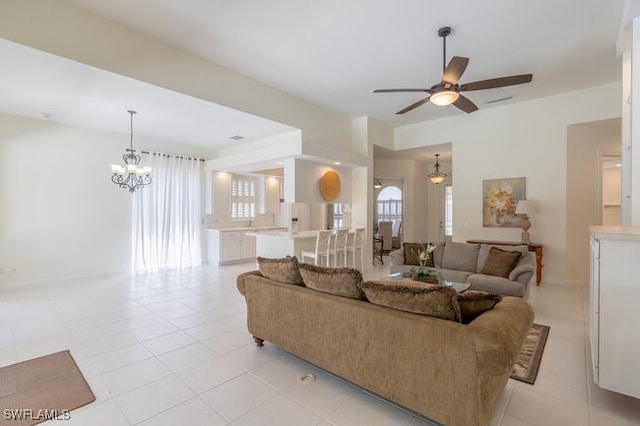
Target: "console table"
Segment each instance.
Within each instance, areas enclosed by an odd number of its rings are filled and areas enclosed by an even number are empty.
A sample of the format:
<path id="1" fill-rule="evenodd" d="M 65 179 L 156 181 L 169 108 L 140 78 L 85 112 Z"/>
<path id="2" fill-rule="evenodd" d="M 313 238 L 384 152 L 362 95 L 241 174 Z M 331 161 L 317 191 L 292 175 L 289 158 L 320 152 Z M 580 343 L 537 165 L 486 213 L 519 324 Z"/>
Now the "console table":
<path id="1" fill-rule="evenodd" d="M 541 281 L 543 252 L 543 245 L 539 243 L 530 243 L 528 244 L 520 242 L 495 241 L 487 240 L 467 240 L 467 243 L 478 244 L 504 245 L 513 246 L 528 245 L 528 251 L 536 253 L 536 283 L 538 287 Z"/>

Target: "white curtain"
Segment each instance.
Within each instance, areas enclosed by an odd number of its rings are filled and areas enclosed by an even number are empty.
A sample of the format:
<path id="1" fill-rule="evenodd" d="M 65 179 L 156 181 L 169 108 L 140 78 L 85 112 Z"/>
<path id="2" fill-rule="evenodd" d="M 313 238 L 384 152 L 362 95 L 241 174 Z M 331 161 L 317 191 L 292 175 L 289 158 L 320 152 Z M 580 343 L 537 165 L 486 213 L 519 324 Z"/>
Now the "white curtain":
<path id="1" fill-rule="evenodd" d="M 152 184 L 135 191 L 133 205 L 132 230 L 132 256 L 133 270 L 137 272 L 150 272 L 176 268 L 194 267 L 201 264 L 201 192 L 202 161 L 159 154 L 144 157 L 143 163 L 152 167 Z"/>

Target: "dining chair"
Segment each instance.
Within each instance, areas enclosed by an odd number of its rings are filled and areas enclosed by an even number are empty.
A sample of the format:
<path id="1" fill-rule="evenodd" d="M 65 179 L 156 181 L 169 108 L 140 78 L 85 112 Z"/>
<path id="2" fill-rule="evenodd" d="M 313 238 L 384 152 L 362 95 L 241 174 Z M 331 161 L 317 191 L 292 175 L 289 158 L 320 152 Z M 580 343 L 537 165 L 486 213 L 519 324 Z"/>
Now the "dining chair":
<path id="1" fill-rule="evenodd" d="M 326 266 L 330 266 L 330 250 L 332 249 L 333 243 L 334 231 L 330 230 L 322 230 L 318 232 L 316 240 L 315 251 L 301 251 L 301 261 L 305 263 L 305 258 L 312 259 L 315 265 Z"/>

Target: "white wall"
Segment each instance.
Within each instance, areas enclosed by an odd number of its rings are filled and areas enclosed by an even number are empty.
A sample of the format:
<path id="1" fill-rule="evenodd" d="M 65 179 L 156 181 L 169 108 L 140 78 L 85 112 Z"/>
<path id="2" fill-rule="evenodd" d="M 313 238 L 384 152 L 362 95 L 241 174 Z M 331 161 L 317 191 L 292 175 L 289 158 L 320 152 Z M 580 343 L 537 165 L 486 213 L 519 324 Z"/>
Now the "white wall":
<path id="1" fill-rule="evenodd" d="M 587 282 L 589 278 L 589 270 L 590 252 L 588 226 L 601 224 L 601 155 L 606 154 L 619 154 L 621 150 L 621 119 L 610 119 L 593 122 L 570 125 L 567 130 L 567 160 L 566 177 L 567 181 L 566 240 L 565 276 L 567 280 Z M 618 187 L 620 184 L 620 177 L 618 173 Z M 531 221 L 536 221 L 534 216 Z"/>
<path id="2" fill-rule="evenodd" d="M 128 144 L 128 135 L 94 131 L 55 123 L 0 114 L 0 224 L 0 268 L 4 273 L 0 275 L 0 283 L 13 283 L 126 271 L 130 271 L 131 194 L 111 182 L 110 163 L 122 163 L 122 155 Z M 201 155 L 187 148 L 177 151 L 177 147 L 151 141 L 134 140 L 134 149 L 156 149 L 166 152 L 179 152 L 191 155 Z"/>
<path id="3" fill-rule="evenodd" d="M 337 166 L 328 166 L 324 164 L 298 159 L 294 159 L 293 176 L 290 175 L 291 171 L 285 162 L 285 201 L 320 203 L 351 203 L 352 184 L 352 180 L 351 176 L 352 172 L 351 168 Z M 323 198 L 320 192 L 320 181 L 323 175 L 329 171 L 335 171 L 338 175 L 340 179 L 340 191 L 336 199 L 328 201 Z M 287 187 L 289 182 L 295 183 L 293 198 L 288 198 Z"/>
<path id="4" fill-rule="evenodd" d="M 519 241 L 521 232 L 520 228 L 486 228 L 482 226 L 482 180 L 523 176 L 527 178 L 527 198 L 534 201 L 539 211 L 532 219 L 532 240 L 545 244 L 543 280 L 561 282 L 565 280 L 566 244 L 565 240 L 567 195 L 566 188 L 567 125 L 618 117 L 621 115 L 620 84 L 610 84 L 585 90 L 561 94 L 556 96 L 459 115 L 455 117 L 396 128 L 395 149 L 404 149 L 451 142 L 453 149 L 453 208 L 454 220 L 453 239 L 458 242 L 474 238 Z"/>

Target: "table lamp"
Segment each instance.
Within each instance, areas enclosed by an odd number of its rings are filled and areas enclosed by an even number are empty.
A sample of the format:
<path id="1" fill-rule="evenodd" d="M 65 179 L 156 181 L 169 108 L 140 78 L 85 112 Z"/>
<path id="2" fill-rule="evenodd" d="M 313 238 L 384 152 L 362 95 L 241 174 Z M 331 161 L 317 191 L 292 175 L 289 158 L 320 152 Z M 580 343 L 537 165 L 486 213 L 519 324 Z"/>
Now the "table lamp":
<path id="1" fill-rule="evenodd" d="M 521 238 L 523 244 L 530 244 L 530 235 L 528 231 L 531 225 L 528 215 L 534 213 L 534 209 L 532 203 L 527 200 L 519 200 L 517 204 L 515 212 L 516 215 L 522 215 L 521 222 L 521 227 L 523 230 Z"/>

